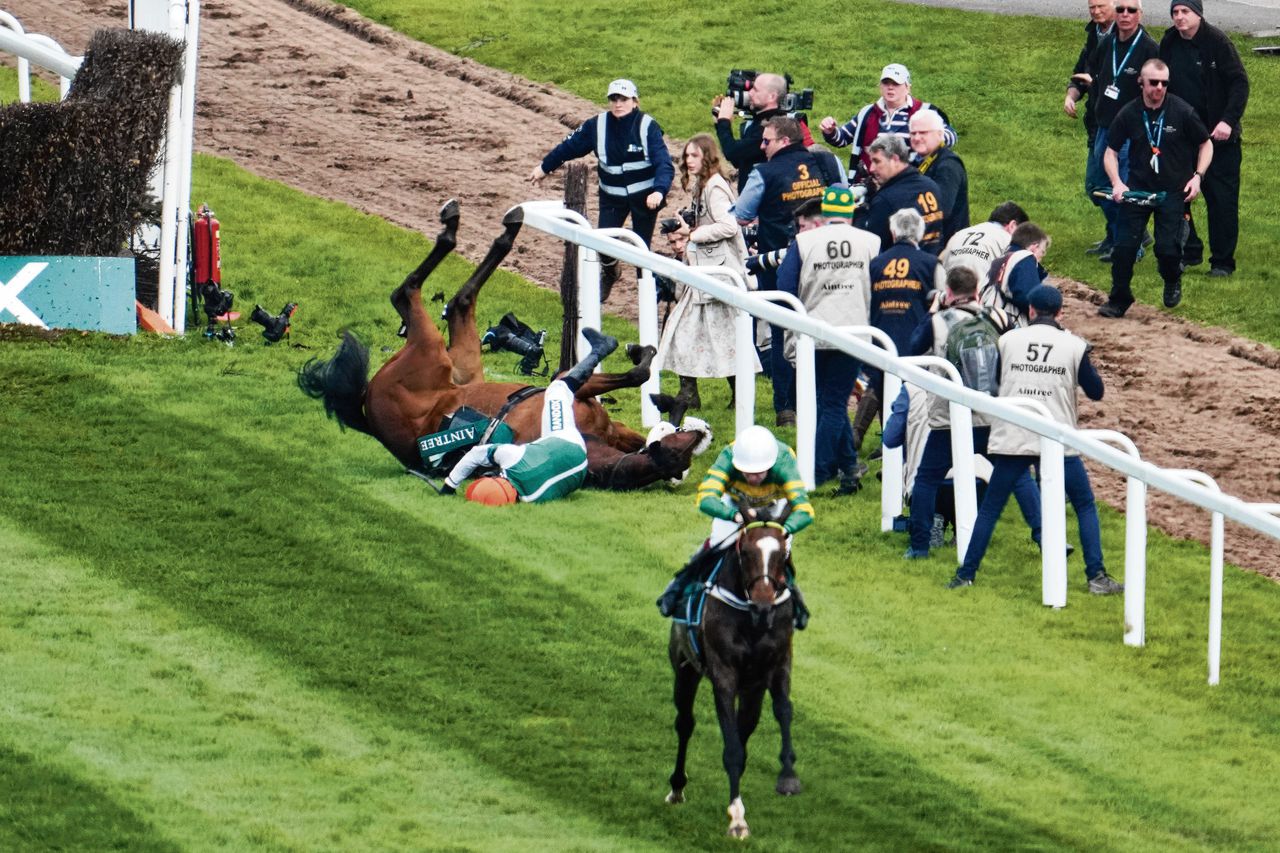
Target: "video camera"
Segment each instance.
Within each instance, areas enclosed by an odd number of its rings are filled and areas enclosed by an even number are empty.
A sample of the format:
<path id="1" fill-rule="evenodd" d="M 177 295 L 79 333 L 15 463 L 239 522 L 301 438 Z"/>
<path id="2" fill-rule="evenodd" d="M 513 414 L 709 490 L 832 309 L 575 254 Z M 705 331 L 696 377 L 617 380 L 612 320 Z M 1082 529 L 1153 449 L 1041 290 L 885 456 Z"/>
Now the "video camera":
<path id="1" fill-rule="evenodd" d="M 747 112 L 751 112 L 749 93 L 754 86 L 754 82 L 760 72 L 753 70 L 732 69 L 728 76 L 726 97 L 730 98 L 737 109 Z M 813 109 L 813 89 L 803 89 L 798 92 L 790 90 L 794 82 L 790 74 L 784 74 L 789 92 L 779 102 L 779 108 L 790 114 Z"/>
<path id="2" fill-rule="evenodd" d="M 681 229 L 682 224 L 687 225 L 691 228 L 695 227 L 696 219 L 695 214 L 692 208 L 683 208 L 678 211 L 676 216 L 663 218 L 659 222 L 659 228 L 660 234 L 665 235 L 673 233 Z"/>
<path id="3" fill-rule="evenodd" d="M 498 323 L 490 327 L 481 338 L 481 344 L 489 346 L 491 351 L 509 351 L 523 356 L 518 365 L 519 372 L 525 375 L 547 375 L 544 356 L 544 346 L 546 335 L 546 330 L 535 331 L 526 324 L 516 318 L 513 312 L 508 312 Z M 540 363 L 544 365 L 542 371 L 537 371 Z"/>

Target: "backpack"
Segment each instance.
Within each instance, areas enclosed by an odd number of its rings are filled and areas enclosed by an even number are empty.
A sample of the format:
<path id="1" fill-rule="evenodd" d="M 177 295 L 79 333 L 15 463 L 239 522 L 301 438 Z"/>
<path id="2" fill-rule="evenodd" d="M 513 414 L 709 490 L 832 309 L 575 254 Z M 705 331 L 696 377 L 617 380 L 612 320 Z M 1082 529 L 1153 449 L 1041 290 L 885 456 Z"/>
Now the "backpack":
<path id="1" fill-rule="evenodd" d="M 999 356 L 998 345 L 999 333 L 985 306 L 976 313 L 964 311 L 965 316 L 949 328 L 945 346 L 945 356 L 957 368 L 966 387 L 996 396 L 999 386 Z"/>

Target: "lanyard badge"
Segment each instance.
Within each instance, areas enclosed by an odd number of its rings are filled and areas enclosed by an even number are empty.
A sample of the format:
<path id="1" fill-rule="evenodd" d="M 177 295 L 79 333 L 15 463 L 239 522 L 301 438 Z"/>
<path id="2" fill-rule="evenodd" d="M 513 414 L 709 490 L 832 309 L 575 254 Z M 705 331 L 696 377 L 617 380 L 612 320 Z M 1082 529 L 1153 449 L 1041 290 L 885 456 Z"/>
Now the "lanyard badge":
<path id="1" fill-rule="evenodd" d="M 1152 153 L 1150 164 L 1153 172 L 1158 175 L 1160 171 L 1159 156 L 1165 122 L 1165 111 L 1162 109 L 1155 121 L 1150 121 L 1144 116 L 1144 128 Z"/>

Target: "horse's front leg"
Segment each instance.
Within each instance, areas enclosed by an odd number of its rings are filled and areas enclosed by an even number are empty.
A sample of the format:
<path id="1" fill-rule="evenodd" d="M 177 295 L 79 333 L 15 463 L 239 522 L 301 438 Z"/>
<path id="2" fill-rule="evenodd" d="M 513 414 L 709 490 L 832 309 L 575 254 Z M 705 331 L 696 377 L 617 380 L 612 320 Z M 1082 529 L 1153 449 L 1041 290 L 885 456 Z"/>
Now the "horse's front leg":
<path id="1" fill-rule="evenodd" d="M 483 380 L 481 345 L 476 320 L 476 305 L 479 291 L 510 251 L 523 223 L 523 209 L 515 206 L 503 218 L 504 231 L 494 242 L 474 272 L 448 303 L 446 309 L 449 337 L 449 354 L 453 364 L 453 380 L 456 385 L 463 385 Z"/>
<path id="2" fill-rule="evenodd" d="M 777 793 L 786 796 L 798 794 L 802 791 L 802 786 L 794 768 L 796 757 L 792 746 L 791 727 L 793 708 L 789 697 L 791 660 L 789 655 L 785 664 L 777 669 L 771 682 L 770 689 L 774 715 L 778 722 L 781 736 L 781 750 L 779 758 L 781 767 L 776 786 Z"/>
<path id="3" fill-rule="evenodd" d="M 736 676 L 722 673 L 720 677 L 711 677 L 715 688 L 715 703 L 723 740 L 723 765 L 728 776 L 730 803 L 727 810 L 730 820 L 728 835 L 737 838 L 749 837 L 749 829 L 745 819 L 745 808 L 740 795 L 740 781 L 745 768 L 746 751 L 738 729 L 736 706 L 737 688 Z"/>
<path id="4" fill-rule="evenodd" d="M 702 675 L 692 666 L 679 661 L 673 656 L 673 663 L 675 676 L 674 693 L 674 702 L 676 709 L 675 729 L 678 737 L 678 745 L 675 767 L 670 777 L 670 791 L 665 799 L 668 804 L 676 804 L 684 802 L 684 790 L 688 781 L 685 769 L 688 745 L 696 725 L 694 706 Z"/>

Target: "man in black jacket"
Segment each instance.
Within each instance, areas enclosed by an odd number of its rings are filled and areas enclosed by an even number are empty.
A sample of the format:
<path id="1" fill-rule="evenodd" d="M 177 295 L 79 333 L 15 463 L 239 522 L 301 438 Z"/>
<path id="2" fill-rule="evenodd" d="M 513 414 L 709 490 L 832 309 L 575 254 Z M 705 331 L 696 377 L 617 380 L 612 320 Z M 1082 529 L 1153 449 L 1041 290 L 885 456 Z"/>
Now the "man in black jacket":
<path id="1" fill-rule="evenodd" d="M 767 159 L 761 147 L 761 141 L 766 120 L 786 114 L 779 104 L 787 93 L 788 86 L 785 77 L 770 73 L 762 73 L 756 76 L 748 93 L 751 115 L 741 126 L 739 139 L 734 139 L 732 127 L 735 106 L 732 98 L 725 96 L 718 101 L 715 130 L 724 157 L 738 170 L 738 191 L 742 190 L 753 167 Z"/>
<path id="2" fill-rule="evenodd" d="M 1110 126 L 1119 110 L 1139 96 L 1138 71 L 1147 60 L 1159 56 L 1159 46 L 1142 27 L 1142 0 L 1115 0 L 1116 22 L 1110 34 L 1101 40 L 1089 60 L 1090 92 L 1099 94 L 1095 112 L 1098 127 L 1086 174 L 1086 186 L 1090 189 L 1108 184 L 1108 177 L 1102 165 Z M 1091 201 L 1101 207 L 1107 223 L 1108 239 L 1113 246 L 1117 237 L 1118 206 L 1109 200 L 1099 200 L 1091 196 Z M 1121 179 L 1127 179 L 1129 170 L 1128 149 L 1119 150 L 1119 171 Z M 1097 250 L 1100 260 L 1111 262 L 1111 245 L 1104 245 Z"/>
<path id="3" fill-rule="evenodd" d="M 761 141 L 761 148 L 767 159 L 753 169 L 733 211 L 739 223 L 744 226 L 758 220 L 757 248 L 761 254 L 788 247 L 796 232 L 794 213 L 806 200 L 822 198 L 824 186 L 821 164 L 804 146 L 803 133 L 798 120 L 779 115 L 766 122 Z M 795 369 L 785 358 L 782 327 L 771 325 L 770 377 L 773 385 L 773 397 L 777 426 L 795 425 Z M 777 270 L 761 268 L 756 274 L 760 290 L 777 290 Z"/>
<path id="4" fill-rule="evenodd" d="M 1210 132 L 1214 151 L 1212 163 L 1204 177 L 1202 191 L 1207 207 L 1211 276 L 1220 277 L 1230 276 L 1235 270 L 1235 250 L 1238 239 L 1238 211 L 1241 159 L 1241 120 L 1249 95 L 1249 81 L 1235 46 L 1224 32 L 1204 21 L 1202 0 L 1174 0 L 1170 7 L 1173 24 L 1166 32 L 1160 44 L 1160 57 L 1169 65 L 1171 93 L 1188 102 Z M 1184 251 L 1184 261 L 1190 266 L 1203 261 L 1203 243 L 1192 224 Z"/>
<path id="5" fill-rule="evenodd" d="M 918 247 L 936 257 L 942 251 L 945 216 L 941 203 L 941 190 L 935 181 L 923 175 L 913 166 L 909 165 L 909 150 L 901 138 L 890 134 L 882 134 L 869 147 L 871 158 L 871 173 L 879 188 L 865 211 L 855 219 L 855 226 L 871 232 L 880 237 L 883 246 L 891 246 L 895 240 L 890 227 L 890 217 L 900 209 L 915 208 L 924 219 L 926 229 Z"/>
<path id="6" fill-rule="evenodd" d="M 1113 0 L 1087 0 L 1091 20 L 1085 26 L 1085 43 L 1074 67 L 1066 92 L 1064 103 L 1064 113 L 1074 120 L 1079 114 L 1077 104 L 1082 98 L 1086 98 L 1083 119 L 1086 136 L 1086 155 L 1092 152 L 1097 130 L 1096 108 L 1103 93 L 1099 90 L 1093 90 L 1089 84 L 1089 59 L 1101 40 L 1112 32 L 1115 21 L 1115 6 Z M 1107 239 L 1104 233 L 1104 238 L 1088 250 L 1095 255 L 1106 249 Z M 1086 194 L 1091 193 L 1091 188 L 1086 185 Z"/>
<path id="7" fill-rule="evenodd" d="M 1209 133 L 1189 103 L 1167 92 L 1170 74 L 1167 64 L 1157 58 L 1146 61 L 1141 70 L 1142 96 L 1122 109 L 1113 121 L 1104 166 L 1112 183 L 1113 200 L 1120 203 L 1130 188 L 1118 172 L 1118 151 L 1127 144 L 1131 149 L 1129 182 L 1134 190 L 1165 194 L 1164 201 L 1153 208 L 1122 204 L 1112 267 L 1112 288 L 1108 301 L 1098 309 L 1101 317 L 1120 318 L 1134 300 L 1130 284 L 1138 246 L 1149 218 L 1154 214 L 1155 254 L 1164 286 L 1163 302 L 1167 308 L 1177 307 L 1181 299 L 1184 209 L 1197 196 L 1214 152 Z"/>
<path id="8" fill-rule="evenodd" d="M 955 232 L 969 227 L 970 222 L 967 172 L 961 158 L 950 148 L 944 145 L 945 122 L 936 111 L 922 110 L 912 116 L 909 123 L 910 148 L 919 159 L 918 171 L 936 182 L 940 190 L 939 201 L 944 215 L 941 245 L 946 246 Z"/>

